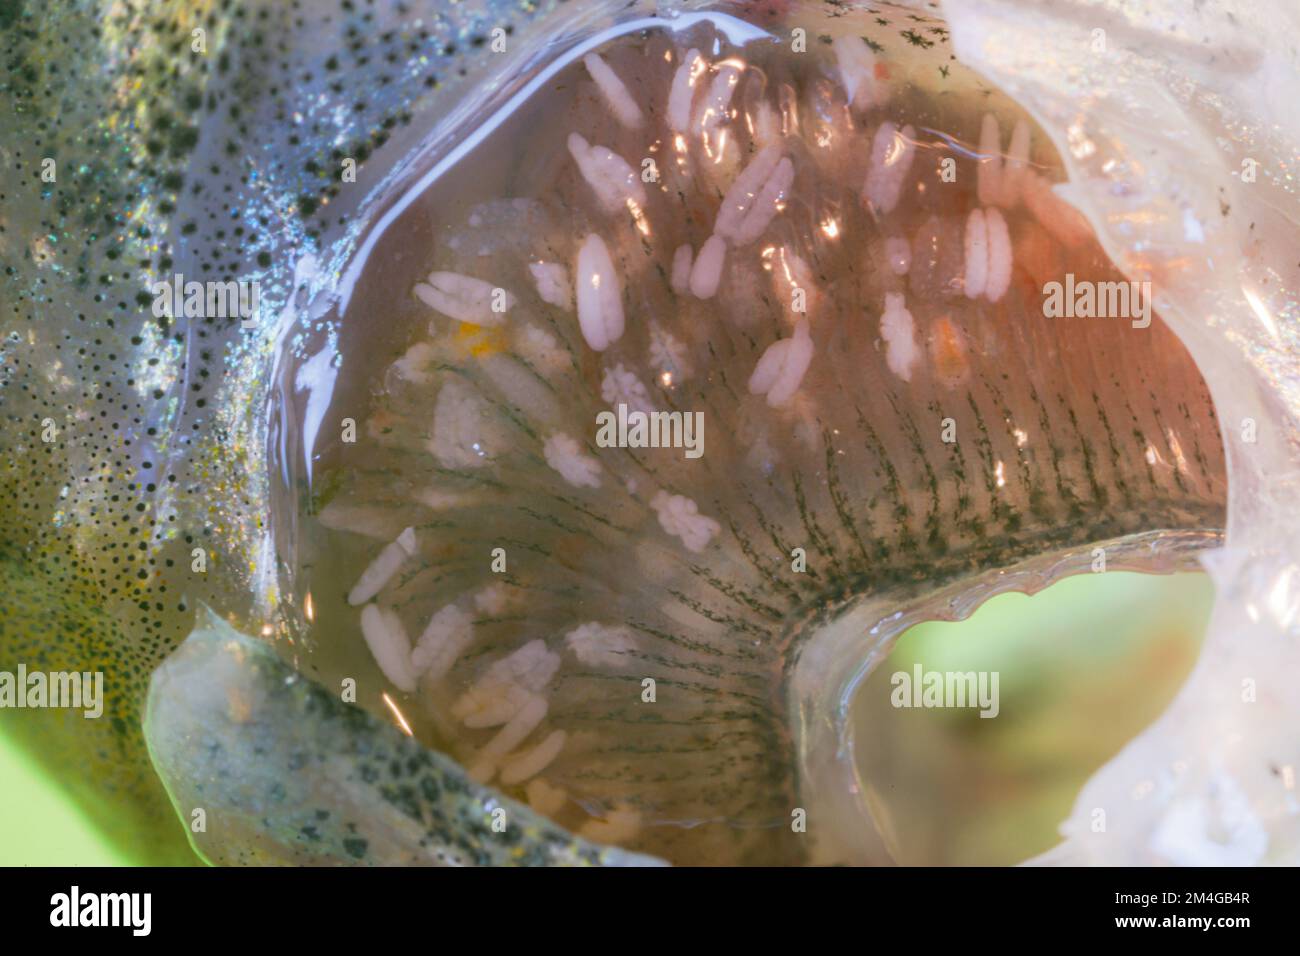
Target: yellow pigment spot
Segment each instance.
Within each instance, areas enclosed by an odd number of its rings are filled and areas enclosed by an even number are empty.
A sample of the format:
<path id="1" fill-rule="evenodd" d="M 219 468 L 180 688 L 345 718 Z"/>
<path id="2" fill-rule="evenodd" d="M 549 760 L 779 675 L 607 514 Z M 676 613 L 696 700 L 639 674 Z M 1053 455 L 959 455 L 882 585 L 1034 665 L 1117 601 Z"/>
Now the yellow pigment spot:
<path id="1" fill-rule="evenodd" d="M 964 341 L 961 333 L 947 316 L 941 316 L 934 324 L 930 338 L 930 354 L 936 377 L 948 387 L 956 385 L 965 377 L 969 370 Z"/>
<path id="2" fill-rule="evenodd" d="M 498 328 L 488 328 L 474 325 L 470 323 L 460 323 L 455 334 L 455 342 L 475 358 L 480 358 L 501 352 L 507 347 L 508 341 L 504 331 Z"/>

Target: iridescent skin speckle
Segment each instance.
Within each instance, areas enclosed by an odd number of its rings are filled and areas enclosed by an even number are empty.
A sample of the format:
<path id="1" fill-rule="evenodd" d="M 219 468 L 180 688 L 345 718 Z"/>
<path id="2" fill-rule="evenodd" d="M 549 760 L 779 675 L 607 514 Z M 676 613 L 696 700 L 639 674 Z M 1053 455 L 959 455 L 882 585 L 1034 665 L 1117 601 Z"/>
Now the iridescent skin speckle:
<path id="1" fill-rule="evenodd" d="M 221 15 L 124 13 L 94 32 L 95 8 L 16 19 L 0 36 L 6 54 L 19 64 L 2 96 L 12 108 L 3 118 L 4 172 L 13 174 L 0 203 L 6 305 L 3 374 L 5 533 L 0 571 L 7 600 L 0 640 L 4 652 L 49 668 L 103 669 L 111 698 L 102 723 L 72 725 L 49 713 L 25 715 L 18 727 L 117 833 L 168 861 L 187 857 L 181 833 L 147 762 L 140 729 L 143 696 L 150 673 L 192 627 L 199 601 L 219 609 L 242 629 L 275 639 L 296 665 L 310 650 L 281 601 L 279 569 L 262 536 L 271 523 L 264 412 L 277 344 L 270 333 L 281 311 L 301 306 L 287 351 L 307 329 L 330 334 L 330 321 L 311 314 L 312 293 L 336 275 L 355 244 L 355 219 L 382 172 L 419 139 L 421 126 L 455 101 L 456 91 L 491 68 L 481 40 L 488 27 L 524 28 L 549 8 L 456 5 L 445 20 L 386 9 L 381 27 L 368 7 L 346 3 L 333 12 L 273 4 L 236 5 Z M 1029 550 L 988 530 L 1017 531 L 1021 514 L 970 511 L 966 470 L 984 456 L 980 443 L 932 462 L 911 434 L 881 439 L 864 420 L 862 445 L 880 459 L 881 495 L 852 507 L 894 515 L 871 560 L 851 557 L 782 590 L 795 612 L 783 642 L 875 587 L 907 591 L 926 573 L 958 574 L 1014 561 Z M 1061 434 L 1026 509 L 1037 517 L 1065 516 L 1053 535 L 1070 543 L 1143 528 L 1146 515 L 1112 523 L 1087 441 L 1065 420 L 1051 423 Z M 150 313 L 149 284 L 174 273 L 260 280 L 267 309 L 251 332 L 219 320 L 158 321 Z M 882 16 L 868 35 L 873 49 L 900 47 L 931 58 L 937 84 L 949 79 L 942 36 L 920 17 L 903 26 Z M 860 550 L 826 437 L 827 488 L 845 532 L 843 554 Z M 827 541 L 796 477 L 790 526 Z M 970 547 L 952 549 L 940 496 L 957 489 L 957 527 Z M 330 851 L 355 860 L 390 859 L 338 832 Z M 793 541 L 760 514 L 756 521 L 784 557 Z M 1085 477 L 1075 485 L 1061 479 L 1060 459 L 1082 457 Z M 457 768 L 424 755 L 428 775 L 457 781 Z M 359 160 L 358 189 L 343 189 L 341 162 Z M 39 182 L 39 158 L 58 160 L 57 182 Z M 1208 486 L 1220 478 L 1212 451 L 1198 464 Z M 314 841 L 301 821 L 293 834 L 272 827 L 274 839 Z M 775 799 L 793 798 L 788 773 L 776 771 Z M 414 745 L 385 733 L 383 746 L 405 757 Z M 755 555 L 768 542 L 742 528 L 737 535 Z M 486 798 L 465 790 L 448 818 Z M 1044 418 L 1058 397 L 1033 395 Z M 71 72 L 78 60 L 103 64 L 102 71 Z M 208 570 L 193 571 L 194 547 L 203 549 Z M 195 52 L 193 29 L 205 29 L 205 52 Z M 40 440 L 46 418 L 57 428 L 54 442 Z M 565 839 L 548 830 L 539 842 L 560 847 Z M 248 862 L 237 850 L 211 858 Z M 329 728 L 349 720 L 331 708 Z M 908 519 L 924 514 L 922 535 Z"/>
<path id="2" fill-rule="evenodd" d="M 193 859 L 148 762 L 139 726 L 149 673 L 191 628 L 199 600 L 241 615 L 275 601 L 269 563 L 250 544 L 266 523 L 262 437 L 249 430 L 264 399 L 273 320 L 291 292 L 294 257 L 320 247 L 376 183 L 373 174 L 410 146 L 415 115 L 438 114 L 485 65 L 479 40 L 492 25 L 512 30 L 542 16 L 553 4 L 458 4 L 429 14 L 394 5 L 255 2 L 159 5 L 141 0 L 129 3 L 5 4 L 0 18 L 0 299 L 0 496 L 0 587 L 5 595 L 0 631 L 2 657 L 51 669 L 104 670 L 107 701 L 103 719 L 71 723 L 56 711 L 5 713 L 5 731 L 29 742 L 52 772 L 67 782 L 106 831 L 151 863 Z M 264 325 L 241 335 L 230 320 L 155 319 L 150 285 L 176 272 L 212 279 L 259 279 Z M 341 196 L 338 160 L 345 155 L 359 161 L 359 187 Z M 206 550 L 207 573 L 190 573 L 196 546 Z M 44 158 L 55 159 L 55 182 L 41 180 Z M 53 441 L 41 441 L 47 419 L 55 429 Z"/>
<path id="3" fill-rule="evenodd" d="M 196 807 L 207 811 L 194 845 L 208 862 L 225 865 L 303 864 L 466 865 L 624 865 L 654 861 L 581 842 L 527 808 L 465 779 L 450 758 L 428 750 L 390 724 L 346 703 L 288 668 L 265 643 L 241 635 L 212 617 L 161 667 L 150 694 L 146 730 L 158 773 L 173 784 L 171 795 L 180 817 L 191 820 Z"/>

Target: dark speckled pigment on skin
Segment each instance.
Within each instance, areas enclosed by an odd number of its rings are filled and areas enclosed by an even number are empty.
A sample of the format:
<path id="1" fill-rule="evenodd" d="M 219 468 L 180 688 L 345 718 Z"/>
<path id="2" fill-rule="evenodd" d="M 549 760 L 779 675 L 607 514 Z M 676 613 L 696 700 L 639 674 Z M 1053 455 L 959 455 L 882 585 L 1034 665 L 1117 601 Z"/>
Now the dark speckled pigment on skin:
<path id="1" fill-rule="evenodd" d="M 151 863 L 193 859 L 141 735 L 149 675 L 194 627 L 203 604 L 249 634 L 264 634 L 283 660 L 328 688 L 342 672 L 326 651 L 360 638 L 337 593 L 322 599 L 332 610 L 314 633 L 302 619 L 297 551 L 280 554 L 281 566 L 259 549 L 280 477 L 269 469 L 263 410 L 272 395 L 275 320 L 289 302 L 307 306 L 322 280 L 293 272 L 313 252 L 326 278 L 347 261 L 382 178 L 478 78 L 501 67 L 477 40 L 500 25 L 523 50 L 551 19 L 552 6 L 458 4 L 434 16 L 406 4 L 21 5 L 0 12 L 0 665 L 105 671 L 106 714 L 99 722 L 52 711 L 3 713 L 4 731 L 20 737 L 77 796 L 105 829 Z M 730 623 L 719 646 L 722 694 L 741 694 L 737 727 L 761 742 L 759 767 L 726 759 L 729 745 L 704 727 L 690 727 L 691 739 L 633 722 L 606 721 L 612 774 L 599 761 L 568 771 L 595 805 L 643 800 L 665 825 L 647 827 L 632 848 L 686 862 L 799 861 L 804 849 L 782 824 L 798 799 L 779 677 L 794 663 L 800 640 L 863 598 L 896 595 L 901 604 L 926 590 L 1038 555 L 1155 530 L 1204 532 L 1209 541 L 1222 523 L 1224 475 L 1218 432 L 1207 393 L 1181 346 L 1157 319 L 1147 335 L 1035 326 L 1023 337 L 1004 316 L 952 314 L 960 330 L 978 332 L 1010 358 L 970 357 L 970 376 L 958 389 L 868 389 L 853 377 L 873 338 L 844 342 L 838 364 L 822 371 L 829 398 L 819 418 L 817 455 L 791 457 L 773 476 L 745 476 L 728 465 L 738 449 L 720 423 L 707 480 L 694 476 L 700 507 L 723 521 L 727 560 L 688 572 L 713 590 L 695 611 Z M 279 690 L 284 666 L 213 625 L 174 664 L 209 656 L 214 675 L 233 653 L 249 666 L 190 716 L 213 750 L 187 754 L 183 709 L 150 733 L 162 770 L 180 776 L 218 767 L 231 783 L 216 793 L 172 785 L 180 816 L 195 800 L 212 803 L 207 836 L 194 839 L 213 861 L 439 862 L 438 853 L 459 853 L 467 862 L 594 862 L 564 831 L 465 781 L 448 759 L 419 749 L 389 726 L 374 672 L 360 675 L 368 715 L 301 679 Z M 938 128 L 959 128 L 968 140 L 989 92 L 950 59 L 941 24 L 883 8 L 854 21 L 882 56 L 926 70 Z M 148 288 L 176 272 L 207 279 L 258 279 L 266 304 L 261 328 L 239 330 L 234 320 L 155 320 Z M 332 808 L 388 805 L 377 820 L 342 819 L 293 790 L 274 791 L 275 776 L 239 748 L 244 704 L 269 722 L 285 774 L 294 760 L 329 765 L 359 788 L 330 795 Z M 363 420 L 375 408 L 364 384 L 397 355 L 413 334 L 411 321 L 385 327 L 383 345 L 347 369 Z M 585 616 L 602 600 L 581 590 L 593 567 L 620 560 L 609 538 L 534 583 L 575 588 Z M 345 339 L 361 334 L 330 313 L 303 308 L 284 349 L 296 360 L 337 330 Z M 1014 494 L 987 485 L 995 445 L 1003 448 L 1012 422 L 1046 437 L 1007 466 Z M 855 264 L 832 254 L 818 266 L 838 282 L 840 318 L 880 312 L 852 278 Z M 700 379 L 689 400 L 710 405 L 719 423 L 739 420 L 744 380 Z M 448 544 L 482 550 L 496 529 L 480 513 L 453 515 Z M 736 793 L 736 805 L 716 807 L 722 823 L 689 831 L 671 824 L 701 814 L 701 794 Z M 541 523 L 519 522 L 513 534 L 548 555 L 573 546 Z M 1169 430 L 1181 435 L 1189 470 L 1151 470 L 1142 450 L 1157 444 L 1171 460 Z M 799 8 L 813 36 L 843 29 L 844 4 Z M 740 370 L 773 334 L 768 329 L 718 342 Z M 976 437 L 969 444 L 938 445 L 932 423 L 951 413 Z M 497 804 L 510 806 L 522 831 L 500 839 L 481 822 Z M 804 577 L 785 576 L 791 547 L 827 556 Z M 356 463 L 328 448 L 323 465 L 345 487 Z M 319 724 L 274 737 L 272 718 L 312 714 Z M 526 480 L 510 485 L 489 511 L 533 493 Z M 563 604 L 539 613 L 547 627 L 566 627 Z M 767 5 L 747 8 L 755 22 L 771 25 L 780 13 Z M 599 374 L 587 368 L 569 384 L 598 390 Z M 356 184 L 339 179 L 341 163 L 360 162 Z M 41 159 L 57 162 L 57 181 L 41 182 Z M 693 638 L 665 623 L 665 645 Z M 358 302 L 377 301 L 381 290 L 360 285 Z M 208 570 L 193 572 L 194 548 L 203 548 Z M 742 669 L 734 649 L 757 647 Z"/>
<path id="2" fill-rule="evenodd" d="M 0 305 L 3 309 L 0 411 L 3 423 L 0 651 L 45 669 L 104 670 L 107 705 L 102 721 L 70 723 L 60 711 L 5 713 L 6 732 L 31 741 L 31 749 L 76 795 L 99 825 L 149 863 L 193 859 L 144 751 L 139 721 L 150 672 L 193 626 L 199 601 L 240 616 L 249 611 L 247 536 L 266 520 L 257 446 L 242 417 L 266 392 L 240 385 L 270 357 L 269 335 L 235 336 L 229 320 L 156 321 L 149 309 L 151 284 L 176 272 L 207 278 L 261 278 L 264 301 L 284 303 L 294 250 L 317 247 L 377 181 L 377 171 L 411 144 L 414 115 L 439 115 L 485 64 L 468 41 L 493 25 L 517 25 L 541 17 L 553 4 L 458 5 L 423 17 L 397 4 L 232 3 L 204 4 L 5 3 L 0 28 Z M 351 197 L 339 195 L 337 156 L 369 160 Z M 210 552 L 209 573 L 189 573 L 196 545 Z M 56 183 L 41 182 L 41 158 L 56 160 Z M 46 418 L 59 429 L 52 443 L 40 441 Z M 203 29 L 206 53 L 194 53 L 195 29 Z"/>

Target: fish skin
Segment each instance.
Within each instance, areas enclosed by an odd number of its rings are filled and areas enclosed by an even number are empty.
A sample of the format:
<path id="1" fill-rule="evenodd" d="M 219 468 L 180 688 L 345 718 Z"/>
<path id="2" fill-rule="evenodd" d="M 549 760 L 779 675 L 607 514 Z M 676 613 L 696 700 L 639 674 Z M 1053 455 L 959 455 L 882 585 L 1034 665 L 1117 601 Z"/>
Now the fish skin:
<path id="1" fill-rule="evenodd" d="M 185 641 L 152 675 L 144 727 L 153 760 L 180 818 L 190 820 L 195 808 L 203 808 L 209 824 L 192 838 L 202 860 L 214 865 L 404 865 L 655 866 L 660 860 L 582 841 L 527 807 L 471 781 L 454 760 L 424 747 L 389 723 L 350 705 L 286 665 L 266 642 L 241 634 L 208 612 Z"/>
<path id="2" fill-rule="evenodd" d="M 413 144 L 421 119 L 439 116 L 490 62 L 484 52 L 447 54 L 440 74 L 468 71 L 426 94 L 421 77 L 386 88 L 330 87 L 334 76 L 374 77 L 374 70 L 351 73 L 342 39 L 349 14 L 299 48 L 292 97 L 268 92 L 277 72 L 232 17 L 208 29 L 205 74 L 191 64 L 174 84 L 158 85 L 147 71 L 173 62 L 141 41 L 150 30 L 164 47 L 186 44 L 192 37 L 172 24 L 111 22 L 101 41 L 91 39 L 100 6 L 83 3 L 41 13 L 32 38 L 0 22 L 0 48 L 18 65 L 4 90 L 0 143 L 33 143 L 38 119 L 58 129 L 40 149 L 56 155 L 61 172 L 46 201 L 32 176 L 1 200 L 0 301 L 18 308 L 3 315 L 0 421 L 5 468 L 0 474 L 0 592 L 5 595 L 0 635 L 3 659 L 40 660 L 47 669 L 105 670 L 108 696 L 104 719 L 88 725 L 51 711 L 4 715 L 4 730 L 22 739 L 115 842 L 154 864 L 192 861 L 194 857 L 150 761 L 142 729 L 149 676 L 192 630 L 201 601 L 251 623 L 275 605 L 273 570 L 260 565 L 250 543 L 267 516 L 261 502 L 269 480 L 256 429 L 274 343 L 185 320 L 158 322 L 138 297 L 152 279 L 199 271 L 208 254 L 224 261 L 235 252 L 203 246 L 207 211 L 237 206 L 250 225 L 264 215 L 275 231 L 242 239 L 234 274 L 261 277 L 270 303 L 282 306 L 296 289 L 293 266 L 305 249 L 322 253 L 322 273 L 356 246 L 334 222 L 362 205 L 363 198 L 337 189 L 326 170 L 333 160 L 308 134 L 292 144 L 286 132 L 262 139 L 248 116 L 292 115 L 295 103 L 313 101 L 303 125 L 338 113 L 346 117 L 337 132 L 378 171 Z M 431 28 L 433 46 L 457 43 L 505 17 L 541 30 L 556 5 L 460 4 Z M 210 163 L 233 165 L 224 144 L 244 142 L 260 179 L 255 187 L 224 169 L 197 198 L 190 191 Z M 922 541 L 939 533 L 919 457 L 903 507 L 923 517 Z M 102 63 L 119 78 L 144 75 L 143 91 L 124 98 L 96 71 L 49 73 L 49 63 Z M 9 147 L 0 159 L 9 170 L 34 168 L 32 149 Z M 205 548 L 209 572 L 190 574 L 193 547 Z M 60 334 L 66 329 L 89 354 L 75 359 Z M 893 542 L 903 551 L 918 544 L 907 525 Z M 47 445 L 39 439 L 45 418 L 53 418 L 57 437 Z M 111 155 L 131 156 L 142 165 L 129 170 L 106 161 Z M 123 263 L 150 262 L 122 280 Z M 184 238 L 187 222 L 201 223 L 195 240 Z M 214 520 L 200 504 L 223 502 Z M 38 95 L 38 79 L 59 95 Z M 1077 541 L 1095 532 L 1079 524 Z M 1019 553 L 1002 549 L 982 561 Z M 202 105 L 217 96 L 216 113 Z"/>
<path id="3" fill-rule="evenodd" d="M 264 516 L 265 460 L 250 429 L 269 382 L 270 335 L 237 334 L 232 323 L 158 319 L 152 314 L 151 285 L 179 273 L 207 277 L 216 271 L 259 281 L 268 313 L 279 310 L 294 290 L 294 266 L 302 254 L 332 245 L 339 214 L 360 205 L 378 180 L 367 175 L 392 165 L 496 60 L 477 40 L 499 25 L 515 42 L 550 19 L 557 0 L 440 5 L 378 26 L 361 7 L 300 28 L 289 5 L 248 0 L 209 11 L 191 3 L 162 18 L 148 0 L 81 2 L 5 4 L 0 14 L 0 170 L 7 181 L 0 197 L 0 450 L 0 661 L 41 661 L 44 668 L 105 672 L 106 711 L 99 721 L 67 720 L 60 711 L 4 711 L 0 725 L 64 785 L 115 847 L 137 862 L 167 865 L 196 860 L 149 762 L 140 721 L 149 674 L 193 628 L 198 601 L 206 601 L 240 617 L 260 616 L 269 602 L 248 600 L 269 585 L 248 544 Z M 360 189 L 341 190 L 338 160 L 311 127 L 327 128 L 358 162 Z M 357 66 L 347 31 L 363 36 L 369 66 Z M 242 502 L 212 519 L 198 499 Z M 267 37 L 293 36 L 290 52 L 268 55 Z M 195 546 L 205 547 L 209 572 L 190 574 Z M 39 179 L 44 157 L 54 158 L 55 183 Z M 54 420 L 54 441 L 40 441 L 44 420 Z M 224 222 L 224 238 L 202 224 Z M 193 51 L 201 24 L 203 53 Z"/>

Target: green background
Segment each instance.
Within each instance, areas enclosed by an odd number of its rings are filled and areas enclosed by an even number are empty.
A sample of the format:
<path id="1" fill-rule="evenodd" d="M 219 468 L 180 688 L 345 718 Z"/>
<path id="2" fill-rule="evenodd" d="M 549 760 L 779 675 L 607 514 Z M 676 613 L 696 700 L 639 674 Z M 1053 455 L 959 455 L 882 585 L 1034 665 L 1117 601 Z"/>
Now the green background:
<path id="1" fill-rule="evenodd" d="M 1158 714 L 1186 677 L 1209 615 L 1213 589 L 1203 573 L 1157 577 L 1113 572 L 1069 578 L 1031 598 L 1011 593 L 990 600 L 964 623 L 921 625 L 907 632 L 872 680 L 887 682 L 889 672 L 921 662 L 930 669 L 1000 669 L 1005 703 L 1001 719 L 983 722 L 971 711 L 892 712 L 879 708 L 863 717 L 876 727 L 889 721 L 888 732 L 857 736 L 872 740 L 872 753 L 858 752 L 860 774 L 888 778 L 880 799 L 898 803 L 895 822 L 904 860 L 915 863 L 1014 863 L 1055 843 L 1054 828 L 1091 772 Z M 52 778 L 0 734 L 0 866 L 130 865 L 133 861 L 107 844 Z M 1036 690 L 1031 700 L 1017 709 L 1017 686 Z"/>
<path id="2" fill-rule="evenodd" d="M 66 795 L 56 781 L 50 780 L 26 754 L 0 734 L 0 866 L 97 866 L 128 865 L 131 861 L 120 854 L 101 837 Z"/>

